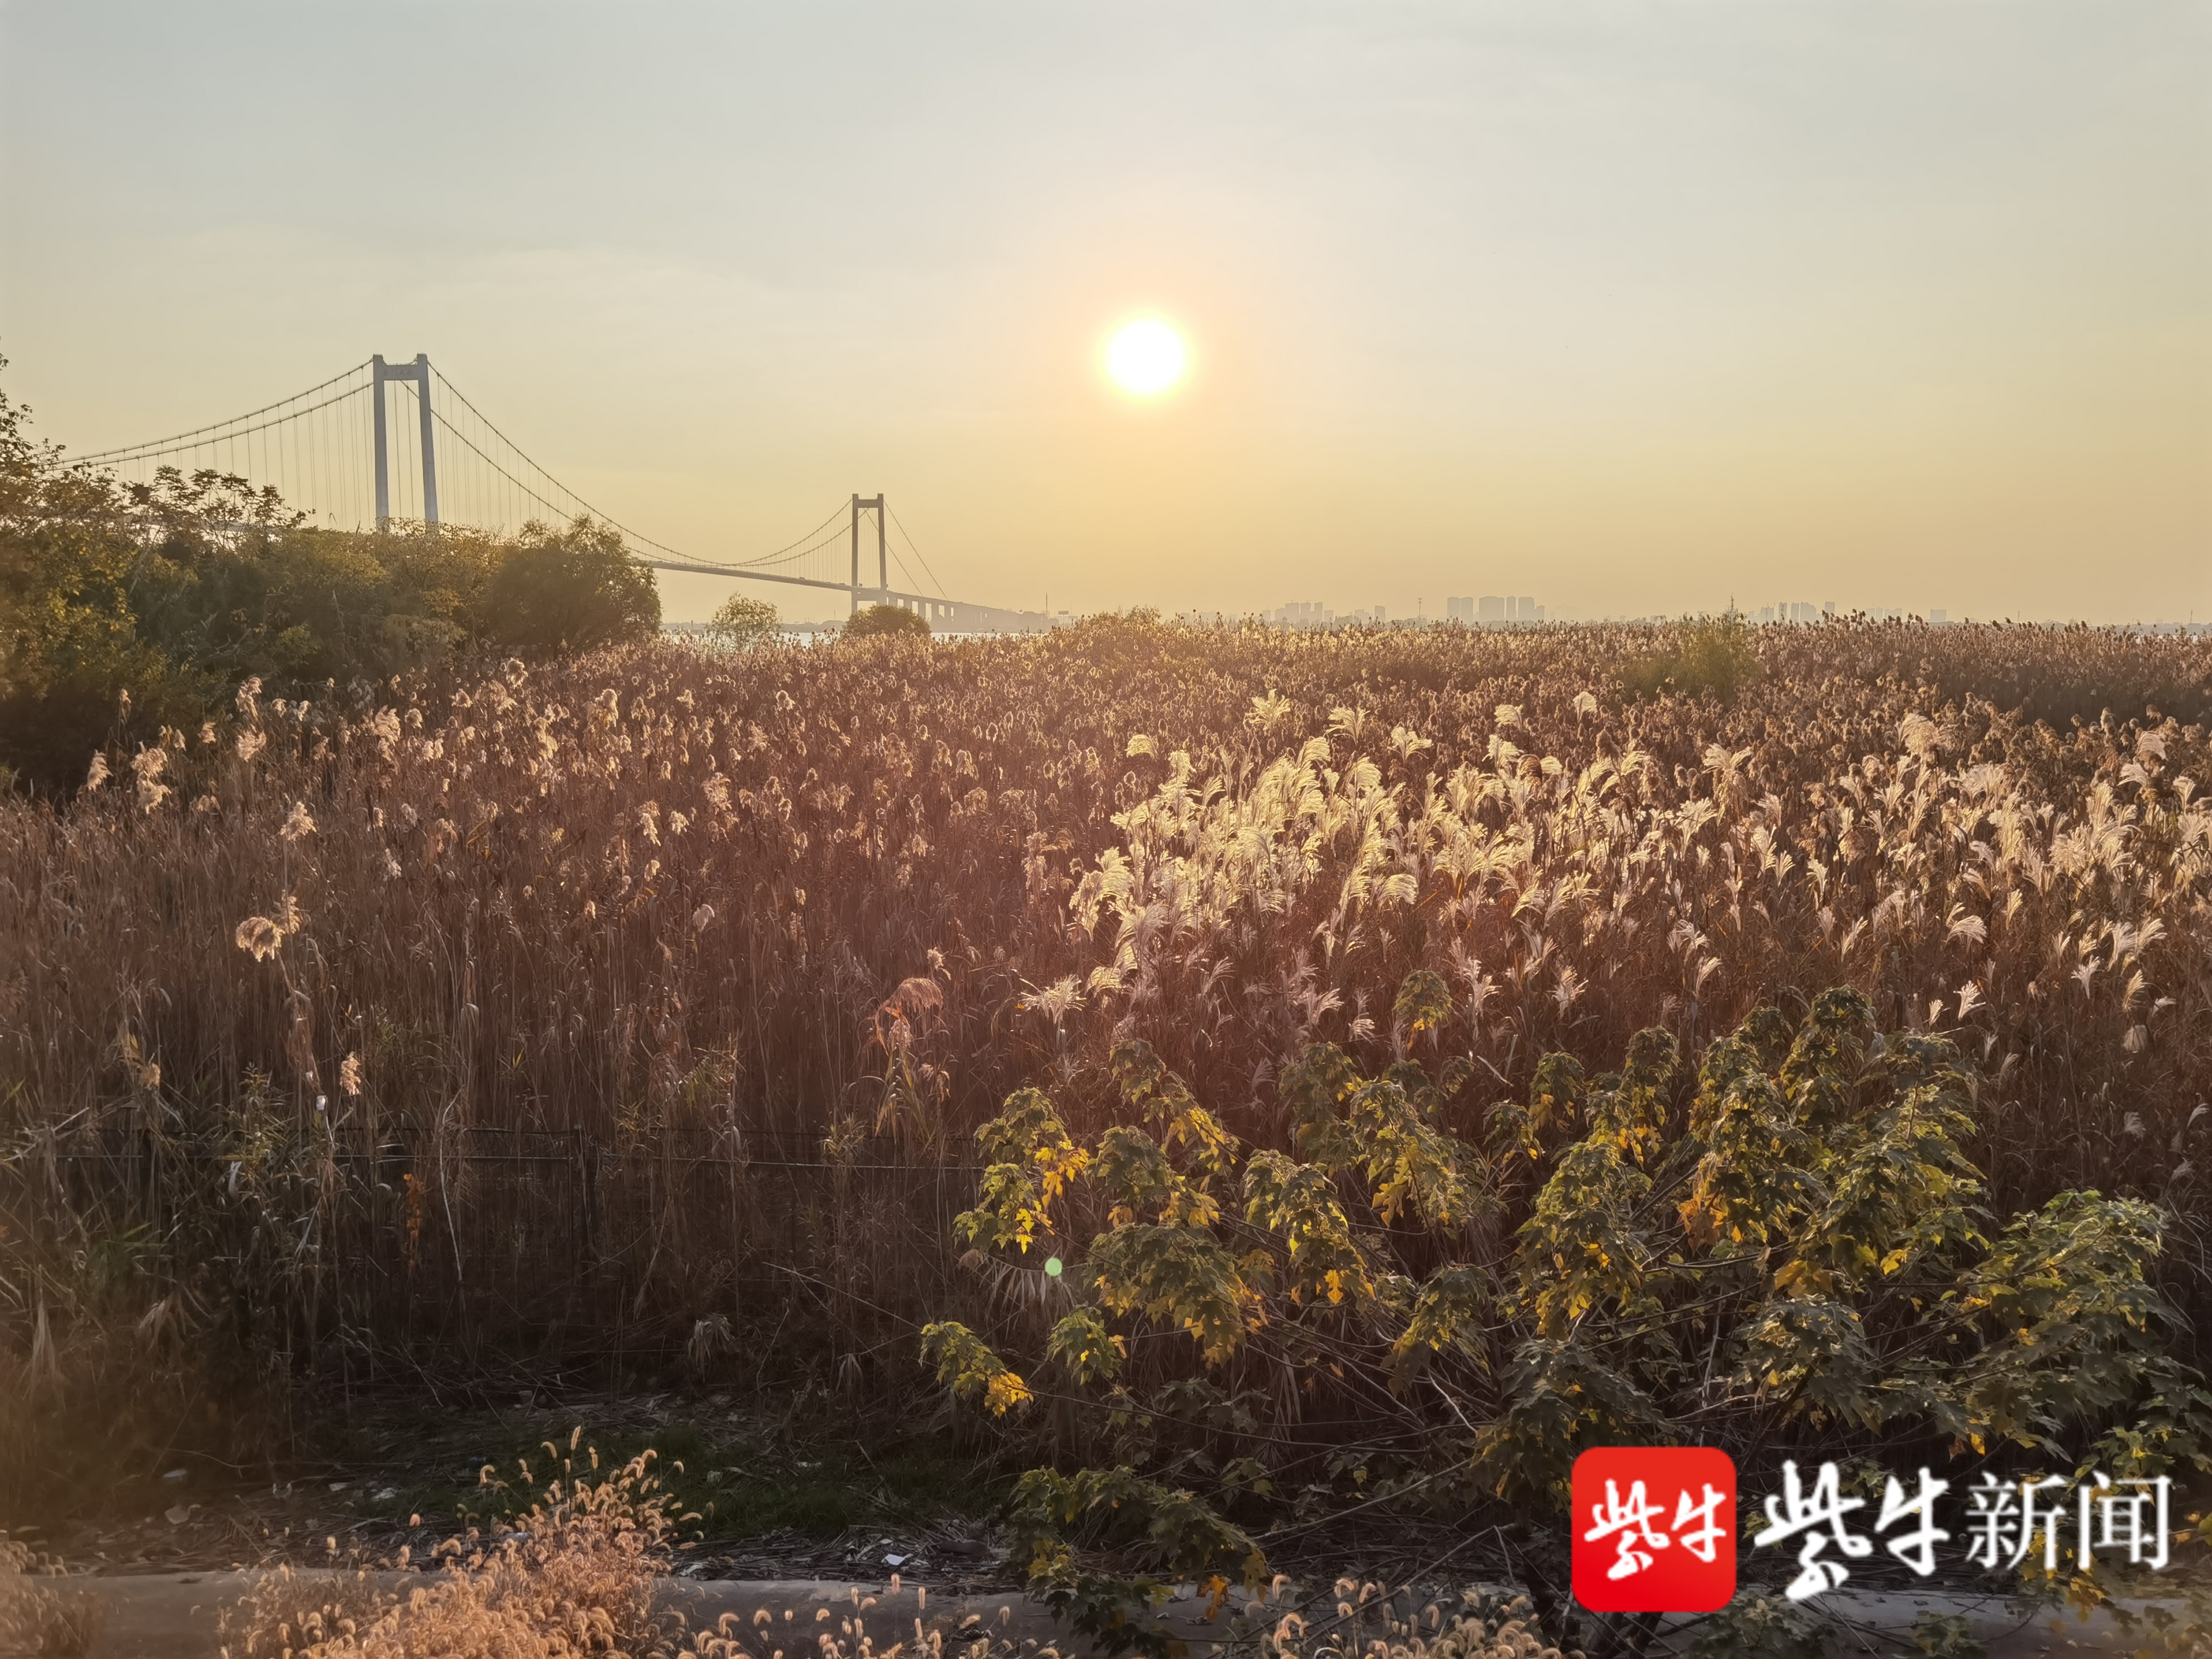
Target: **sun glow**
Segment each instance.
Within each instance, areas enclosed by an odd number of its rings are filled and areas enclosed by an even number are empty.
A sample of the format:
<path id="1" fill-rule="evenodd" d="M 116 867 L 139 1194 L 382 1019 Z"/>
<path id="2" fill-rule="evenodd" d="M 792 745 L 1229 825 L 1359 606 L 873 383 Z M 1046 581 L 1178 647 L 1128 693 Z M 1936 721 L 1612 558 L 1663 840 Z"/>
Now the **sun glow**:
<path id="1" fill-rule="evenodd" d="M 1113 337 L 1107 348 L 1105 361 L 1109 376 L 1125 390 L 1139 396 L 1155 396 L 1170 389 L 1182 378 L 1188 359 L 1184 342 L 1171 326 L 1155 319 L 1140 319 L 1124 325 Z"/>

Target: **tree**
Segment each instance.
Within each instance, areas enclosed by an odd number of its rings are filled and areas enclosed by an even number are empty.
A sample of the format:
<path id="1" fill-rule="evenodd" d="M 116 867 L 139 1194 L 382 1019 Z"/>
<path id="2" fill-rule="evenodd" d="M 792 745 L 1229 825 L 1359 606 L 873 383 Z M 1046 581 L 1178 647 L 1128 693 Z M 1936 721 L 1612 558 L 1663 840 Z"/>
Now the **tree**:
<path id="1" fill-rule="evenodd" d="M 180 727 L 194 718 L 221 683 L 165 650 L 138 625 L 137 599 L 149 583 L 166 580 L 172 568 L 165 544 L 136 537 L 124 514 L 125 494 L 110 477 L 70 471 L 58 449 L 30 438 L 25 410 L 0 393 L 0 787 L 20 781 L 42 792 L 64 793 L 83 781 L 93 751 L 106 742 L 150 741 L 165 725 Z"/>
<path id="2" fill-rule="evenodd" d="M 532 524 L 518 542 L 459 526 L 417 526 L 367 534 L 316 529 L 272 490 L 232 474 L 162 468 L 146 483 L 71 467 L 59 449 L 33 439 L 26 410 L 0 393 L 0 782 L 63 793 L 82 782 L 96 748 L 146 743 L 221 714 L 238 685 L 257 678 L 271 695 L 321 699 L 327 686 L 379 680 L 476 647 L 537 654 L 646 637 L 657 629 L 660 609 L 651 571 L 632 560 L 614 530 L 581 519 L 562 531 Z"/>
<path id="3" fill-rule="evenodd" d="M 922 1352 L 945 1387 L 1006 1421 L 1054 1396 L 1048 1444 L 1090 1467 L 1035 1468 L 1015 1490 L 1012 1564 L 1104 1637 L 1156 1584 L 1078 1571 L 1077 1547 L 1110 1546 L 1171 1580 L 1268 1573 L 1246 1518 L 1280 1513 L 1282 1472 L 1299 1468 L 1298 1515 L 1455 1482 L 1528 1511 L 1560 1513 L 1576 1454 L 1592 1444 L 1667 1444 L 1689 1435 L 1743 1456 L 1844 1455 L 1877 1436 L 1929 1458 L 1998 1456 L 2144 1477 L 2212 1465 L 2212 1396 L 2166 1346 L 2178 1320 L 2154 1275 L 2167 1218 L 2145 1200 L 2066 1190 L 2036 1209 L 1998 1211 L 1964 1148 L 1977 1129 L 1968 1062 L 1947 1040 L 1879 1028 L 1865 997 L 1843 988 L 1820 994 L 1798 1023 L 1765 1008 L 1711 1045 L 1692 1078 L 1665 1030 L 1638 1034 L 1617 1071 L 1592 1077 L 1565 1053 L 1540 1061 L 1525 1098 L 1492 1105 L 1483 1147 L 1450 1133 L 1475 1071 L 1463 1055 L 1431 1072 L 1408 1056 L 1375 1074 L 1333 1043 L 1316 1043 L 1279 1073 L 1280 1144 L 1249 1147 L 1140 1040 L 1117 1045 L 1107 1079 L 1126 1109 L 1095 1140 L 1080 1139 L 1043 1092 L 1022 1089 L 976 1134 L 986 1171 L 955 1233 L 998 1285 L 1036 1274 L 1041 1318 L 1002 1322 L 1022 1348 L 1009 1360 L 977 1332 L 948 1319 L 923 1330 Z M 1451 1017 L 1445 981 L 1423 969 L 1404 981 L 1393 1012 L 1408 1040 Z M 1366 1447 L 1341 1459 L 1302 1425 L 1357 1413 Z M 1273 1376 L 1302 1380 L 1295 1395 L 1251 1382 Z"/>
<path id="4" fill-rule="evenodd" d="M 653 572 L 631 556 L 617 530 L 581 517 L 557 533 L 539 524 L 526 527 L 524 544 L 507 555 L 493 574 L 484 597 L 482 634 L 489 642 L 525 655 L 580 650 L 648 638 L 659 628 L 660 605 Z"/>
<path id="5" fill-rule="evenodd" d="M 709 636 L 726 647 L 733 650 L 748 650 L 763 642 L 774 635 L 780 623 L 779 613 L 772 603 L 744 595 L 732 595 L 717 611 L 707 626 Z"/>
<path id="6" fill-rule="evenodd" d="M 861 607 L 848 622 L 843 631 L 847 637 L 890 635 L 928 636 L 931 631 L 927 622 L 918 612 L 894 605 L 878 604 Z"/>
<path id="7" fill-rule="evenodd" d="M 1749 623 L 1733 608 L 1720 616 L 1686 619 L 1679 625 L 1673 648 L 1657 650 L 1630 662 L 1622 672 L 1623 688 L 1633 697 L 1649 697 L 1668 691 L 1687 696 L 1711 696 L 1724 702 L 1733 700 L 1738 690 L 1758 681 L 1764 672 Z"/>

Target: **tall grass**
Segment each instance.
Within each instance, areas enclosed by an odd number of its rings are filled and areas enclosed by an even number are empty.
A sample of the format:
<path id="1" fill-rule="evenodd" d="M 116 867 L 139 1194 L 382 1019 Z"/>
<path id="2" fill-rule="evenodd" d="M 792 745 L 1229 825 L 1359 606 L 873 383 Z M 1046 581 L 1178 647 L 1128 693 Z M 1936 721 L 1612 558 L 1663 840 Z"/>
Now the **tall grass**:
<path id="1" fill-rule="evenodd" d="M 50 1571 L 55 1565 L 23 1543 L 0 1532 L 0 1653 L 25 1659 L 81 1659 L 98 1638 L 103 1622 L 98 1604 L 82 1590 L 66 1585 L 58 1588 Z"/>
<path id="2" fill-rule="evenodd" d="M 2075 1184 L 2152 1197 L 2176 1214 L 2178 1295 L 2202 1306 L 2212 813 L 2200 799 L 2212 657 L 2199 642 L 2091 631 L 1850 623 L 1762 630 L 1734 701 L 1623 695 L 1621 678 L 1669 641 L 1644 629 L 1356 630 L 1318 636 L 1112 620 L 1027 641 L 863 640 L 722 655 L 668 644 L 266 703 L 248 687 L 229 721 L 87 761 L 93 783 L 65 806 L 0 804 L 0 1505 L 22 1508 L 95 1448 L 33 1427 L 111 1410 L 134 1457 L 210 1436 L 213 1407 L 416 1376 L 678 1375 L 864 1396 L 910 1377 L 912 1323 L 978 1292 L 942 1243 L 973 1190 L 971 1129 L 1024 1081 L 1059 1079 L 1073 1117 L 1113 1109 L 1080 1088 L 1117 1034 L 1143 1036 L 1248 1140 L 1280 1140 L 1274 1069 L 1314 1037 L 1388 1060 L 1390 994 L 1415 966 L 1444 973 L 1459 1002 L 1442 1039 L 1509 1095 L 1547 1048 L 1607 1056 L 1655 1023 L 1699 1043 L 1758 1006 L 1852 982 L 1891 1025 L 1951 1030 L 1980 1062 L 1992 1201 L 2010 1206 Z"/>

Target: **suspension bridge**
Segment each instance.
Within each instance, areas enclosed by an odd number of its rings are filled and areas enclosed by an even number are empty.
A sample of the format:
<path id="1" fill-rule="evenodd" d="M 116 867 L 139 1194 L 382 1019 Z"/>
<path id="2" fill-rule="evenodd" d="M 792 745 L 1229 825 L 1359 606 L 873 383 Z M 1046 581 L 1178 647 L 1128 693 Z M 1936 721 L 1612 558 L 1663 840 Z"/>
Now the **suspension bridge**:
<path id="1" fill-rule="evenodd" d="M 616 531 L 637 562 L 659 570 L 847 592 L 852 610 L 876 603 L 917 611 L 940 632 L 1035 631 L 1048 625 L 1046 615 L 950 599 L 883 495 L 854 495 L 802 538 L 752 557 L 718 560 L 678 550 L 620 523 L 568 489 L 505 435 L 421 353 L 410 362 L 393 363 L 379 356 L 293 396 L 210 426 L 76 458 L 73 467 L 109 473 L 125 483 L 154 484 L 166 471 L 187 479 L 206 472 L 270 489 L 320 528 L 386 532 L 410 522 L 514 536 L 534 522 L 559 529 L 582 517 Z M 894 564 L 907 586 L 890 584 Z"/>

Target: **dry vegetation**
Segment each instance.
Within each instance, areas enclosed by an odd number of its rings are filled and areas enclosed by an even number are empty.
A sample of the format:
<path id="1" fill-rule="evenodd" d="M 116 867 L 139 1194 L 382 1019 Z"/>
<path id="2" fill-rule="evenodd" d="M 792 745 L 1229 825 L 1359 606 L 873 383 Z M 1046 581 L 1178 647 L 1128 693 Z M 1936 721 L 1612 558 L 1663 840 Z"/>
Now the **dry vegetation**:
<path id="1" fill-rule="evenodd" d="M 336 688 L 307 706 L 240 694 L 234 718 L 98 758 L 71 804 L 0 805 L 0 1504 L 27 1508 L 94 1453 L 84 1437 L 32 1432 L 94 1412 L 118 1425 L 100 1452 L 218 1440 L 240 1400 L 264 1401 L 238 1450 L 264 1448 L 285 1401 L 418 1374 L 662 1375 L 875 1396 L 913 1388 L 917 1328 L 951 1309 L 1003 1322 L 951 1232 L 976 1192 L 974 1133 L 1018 1087 L 1039 1085 L 1086 1141 L 1126 1116 L 1109 1056 L 1139 1038 L 1248 1146 L 1291 1146 L 1283 1070 L 1325 1040 L 1371 1074 L 1407 1054 L 1471 1068 L 1437 1121 L 1479 1144 L 1553 1051 L 1609 1066 L 1657 1026 L 1692 1060 L 1764 1005 L 1799 1020 L 1827 987 L 1855 986 L 1893 1036 L 1948 1036 L 1972 1074 L 1969 1154 L 2000 1218 L 2075 1188 L 2157 1206 L 2164 1246 L 2146 1270 L 2181 1309 L 2204 1311 L 2211 853 L 2203 646 L 2096 631 L 1852 623 L 1759 631 L 1759 669 L 1732 700 L 1624 693 L 1660 647 L 1647 629 L 1201 631 L 1121 619 L 1019 641 L 868 641 L 715 654 L 665 644 L 447 680 Z M 1447 1011 L 1408 1031 L 1393 1000 L 1419 970 L 1448 987 Z"/>
<path id="2" fill-rule="evenodd" d="M 0 1532 L 0 1654 L 13 1659 L 81 1659 L 98 1636 L 101 1623 L 97 1605 L 85 1592 L 58 1580 L 52 1570 L 54 1565 L 19 1540 Z"/>
<path id="3" fill-rule="evenodd" d="M 551 1659 L 590 1654 L 689 1657 L 682 1622 L 655 1607 L 657 1578 L 670 1569 L 672 1547 L 683 1522 L 643 1456 L 612 1471 L 602 1471 L 596 1449 L 580 1449 L 580 1431 L 566 1448 L 545 1444 L 542 1484 L 525 1461 L 507 1481 L 484 1469 L 485 1505 L 511 1511 L 489 1534 L 476 1528 L 441 1546 L 428 1562 L 414 1563 L 404 1549 L 383 1574 L 361 1565 L 337 1573 L 281 1568 L 261 1577 L 241 1605 L 226 1613 L 225 1651 L 239 1659 Z"/>
<path id="4" fill-rule="evenodd" d="M 745 1613 L 729 1612 L 696 1627 L 666 1591 L 687 1521 L 655 1474 L 651 1454 L 606 1470 L 577 1430 L 566 1446 L 544 1444 L 542 1482 L 525 1460 L 507 1480 L 483 1470 L 483 1508 L 505 1511 L 503 1519 L 448 1541 L 419 1563 L 403 1551 L 380 1571 L 367 1564 L 302 1571 L 287 1565 L 266 1574 L 222 1617 L 225 1659 L 1056 1659 L 1058 1649 L 1013 1635 L 1005 1607 L 995 1623 L 976 1612 L 933 1610 L 926 1586 L 902 1600 L 899 1575 L 892 1574 L 885 1601 L 854 1586 L 840 1605 L 762 1605 Z M 1344 1580 L 1304 1613 L 1283 1597 L 1282 1582 L 1249 1601 L 1220 1630 L 1267 1659 L 1349 1659 L 1355 1654 L 1398 1659 L 1562 1659 L 1530 1629 L 1522 1603 L 1498 1607 L 1495 1597 L 1470 1589 L 1449 1609 L 1434 1601 L 1419 1607 L 1382 1585 Z M 65 1649 L 31 1647 L 25 1653 L 62 1655 Z"/>

